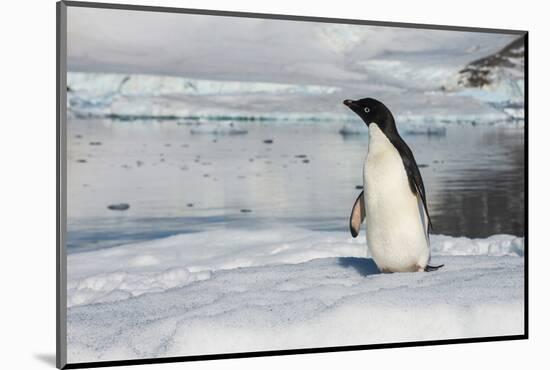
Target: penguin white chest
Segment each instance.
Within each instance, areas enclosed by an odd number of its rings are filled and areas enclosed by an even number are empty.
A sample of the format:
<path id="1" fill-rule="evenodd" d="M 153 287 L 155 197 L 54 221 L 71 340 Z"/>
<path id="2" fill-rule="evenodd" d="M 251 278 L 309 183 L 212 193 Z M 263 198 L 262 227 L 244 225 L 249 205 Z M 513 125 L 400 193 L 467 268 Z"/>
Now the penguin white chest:
<path id="1" fill-rule="evenodd" d="M 369 145 L 368 152 L 364 167 L 364 194 L 367 243 L 369 251 L 378 267 L 383 271 L 399 272 L 416 271 L 425 267 L 428 262 L 430 254 L 426 231 L 422 216 L 423 209 L 418 198 L 411 190 L 401 156 L 395 147 L 381 130 L 376 123 L 371 123 L 369 127 Z"/>

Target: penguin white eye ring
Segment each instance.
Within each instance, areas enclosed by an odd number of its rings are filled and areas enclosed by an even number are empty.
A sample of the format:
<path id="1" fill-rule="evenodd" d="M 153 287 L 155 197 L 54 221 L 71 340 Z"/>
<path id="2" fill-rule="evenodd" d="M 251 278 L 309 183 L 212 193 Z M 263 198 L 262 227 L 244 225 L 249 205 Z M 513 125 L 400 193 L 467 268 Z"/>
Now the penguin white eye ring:
<path id="1" fill-rule="evenodd" d="M 369 113 L 370 111 L 371 110 L 367 107 L 365 107 L 364 110 L 365 113 Z"/>

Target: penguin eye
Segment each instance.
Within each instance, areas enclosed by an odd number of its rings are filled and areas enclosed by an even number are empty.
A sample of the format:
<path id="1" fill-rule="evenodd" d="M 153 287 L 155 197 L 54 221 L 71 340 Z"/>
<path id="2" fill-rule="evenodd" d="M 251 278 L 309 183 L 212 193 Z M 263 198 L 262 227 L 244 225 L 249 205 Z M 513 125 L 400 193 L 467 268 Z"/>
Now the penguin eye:
<path id="1" fill-rule="evenodd" d="M 367 107 L 364 108 L 365 113 L 369 113 L 370 111 L 371 110 Z"/>

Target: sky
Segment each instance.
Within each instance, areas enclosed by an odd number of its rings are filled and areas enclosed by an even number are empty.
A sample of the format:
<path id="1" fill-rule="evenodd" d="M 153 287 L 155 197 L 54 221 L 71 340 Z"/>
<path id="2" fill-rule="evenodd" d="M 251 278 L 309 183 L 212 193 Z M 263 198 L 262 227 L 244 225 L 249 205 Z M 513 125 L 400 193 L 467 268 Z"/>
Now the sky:
<path id="1" fill-rule="evenodd" d="M 68 7 L 68 71 L 137 73 L 169 75 L 203 79 L 311 84 L 340 86 L 361 84 L 368 80 L 371 84 L 388 83 L 398 85 L 413 79 L 416 85 L 436 85 L 469 62 L 497 51 L 514 39 L 512 35 L 357 25 L 196 15 Z"/>

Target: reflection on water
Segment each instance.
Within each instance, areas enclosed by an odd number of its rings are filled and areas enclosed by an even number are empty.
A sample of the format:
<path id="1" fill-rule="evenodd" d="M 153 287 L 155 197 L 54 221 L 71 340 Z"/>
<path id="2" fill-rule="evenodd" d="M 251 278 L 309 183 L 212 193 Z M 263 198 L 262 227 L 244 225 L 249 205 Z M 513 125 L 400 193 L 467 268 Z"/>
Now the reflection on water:
<path id="1" fill-rule="evenodd" d="M 228 135 L 207 133 L 193 134 L 190 126 L 167 122 L 126 122 L 71 120 L 68 127 L 68 248 L 101 247 L 223 227 L 268 228 L 283 225 L 293 225 L 318 230 L 347 230 L 349 213 L 362 181 L 362 164 L 367 149 L 368 135 L 341 136 L 339 123 L 281 125 L 246 123 L 246 134 Z M 486 127 L 449 127 L 444 135 L 409 135 L 404 137 L 414 152 L 425 182 L 435 233 L 458 236 L 483 237 L 499 233 L 524 235 L 524 133 L 522 128 Z M 107 209 L 108 204 L 128 202 L 131 208 L 126 211 L 112 211 Z"/>
<path id="2" fill-rule="evenodd" d="M 452 235 L 466 235 L 472 237 L 485 237 L 499 233 L 504 233 L 524 236 L 524 135 L 522 129 L 491 128 L 487 129 L 473 129 L 451 130 L 450 135 L 441 140 L 448 146 L 439 150 L 447 158 L 441 167 L 435 167 L 438 171 L 430 183 L 436 196 L 429 198 L 437 233 Z"/>

